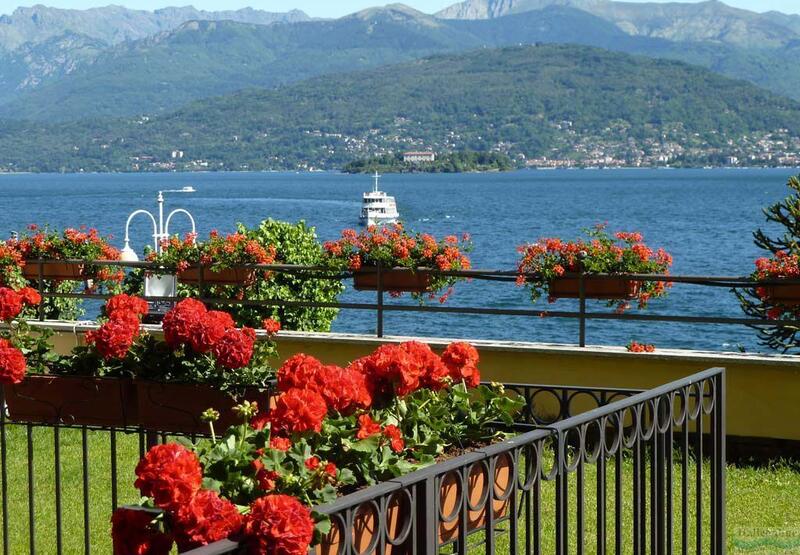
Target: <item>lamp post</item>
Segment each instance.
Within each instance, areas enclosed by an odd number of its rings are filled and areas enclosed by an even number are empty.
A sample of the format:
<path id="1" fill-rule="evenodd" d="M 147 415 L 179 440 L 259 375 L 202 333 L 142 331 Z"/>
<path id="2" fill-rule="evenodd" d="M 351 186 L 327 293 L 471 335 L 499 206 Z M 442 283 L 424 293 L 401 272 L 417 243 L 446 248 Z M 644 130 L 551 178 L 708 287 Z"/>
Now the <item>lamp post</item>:
<path id="1" fill-rule="evenodd" d="M 127 262 L 135 262 L 139 260 L 135 251 L 130 247 L 129 228 L 134 218 L 139 215 L 147 215 L 153 225 L 153 237 L 156 254 L 162 250 L 161 241 L 169 238 L 169 226 L 172 219 L 176 214 L 183 214 L 190 220 L 192 233 L 196 233 L 196 227 L 194 218 L 187 210 L 180 208 L 172 210 L 164 220 L 164 193 L 192 193 L 196 190 L 189 186 L 181 189 L 158 191 L 157 199 L 158 207 L 158 219 L 148 210 L 140 209 L 133 211 L 128 217 L 125 228 L 124 246 L 121 252 L 121 260 Z M 177 286 L 175 275 L 144 275 L 144 298 L 157 297 L 175 297 Z M 167 311 L 172 307 L 173 303 L 169 301 L 147 301 L 150 309 L 144 320 L 147 323 L 159 323 Z"/>
<path id="2" fill-rule="evenodd" d="M 136 210 L 129 215 L 125 227 L 124 246 L 121 252 L 121 260 L 128 262 L 137 262 L 139 259 L 135 251 L 130 247 L 129 230 L 130 225 L 135 217 L 141 214 L 149 217 L 153 225 L 153 233 L 154 247 L 156 252 L 160 252 L 162 240 L 169 238 L 169 224 L 175 214 L 183 214 L 187 216 L 191 224 L 192 233 L 196 233 L 196 227 L 194 218 L 187 210 L 180 208 L 172 210 L 164 220 L 164 193 L 192 193 L 196 191 L 192 186 L 188 186 L 181 189 L 158 191 L 157 199 L 158 207 L 158 221 L 152 213 L 147 210 L 141 209 Z"/>

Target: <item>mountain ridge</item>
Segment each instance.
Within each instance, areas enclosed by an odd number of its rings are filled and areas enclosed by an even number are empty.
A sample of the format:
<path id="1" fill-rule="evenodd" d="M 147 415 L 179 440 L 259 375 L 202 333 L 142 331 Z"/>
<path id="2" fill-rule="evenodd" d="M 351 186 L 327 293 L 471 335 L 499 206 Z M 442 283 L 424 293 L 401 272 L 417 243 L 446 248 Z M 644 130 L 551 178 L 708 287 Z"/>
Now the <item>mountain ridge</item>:
<path id="1" fill-rule="evenodd" d="M 631 35 L 690 42 L 701 41 L 715 41 L 745 47 L 785 46 L 787 42 L 800 36 L 800 16 L 796 21 L 791 15 L 775 12 L 759 13 L 732 7 L 717 0 L 709 0 L 697 3 L 673 2 L 665 3 L 645 2 L 639 3 L 608 0 L 465 0 L 437 12 L 435 16 L 446 19 L 489 19 L 522 12 L 539 10 L 553 5 L 571 7 L 583 10 L 612 22 Z"/>
<path id="2" fill-rule="evenodd" d="M 191 6 L 162 8 L 154 11 L 135 10 L 116 5 L 81 10 L 53 8 L 38 4 L 30 7 L 18 7 L 10 14 L 0 16 L 0 50 L 12 51 L 26 43 L 39 43 L 68 31 L 101 40 L 111 46 L 129 40 L 138 40 L 160 32 L 176 28 L 182 23 L 191 20 L 229 20 L 266 25 L 278 22 L 307 21 L 311 18 L 299 9 L 284 13 L 268 12 L 251 8 L 214 12 L 198 10 Z"/>
<path id="3" fill-rule="evenodd" d="M 274 90 L 250 90 L 196 102 L 163 117 L 74 122 L 56 125 L 18 122 L 0 124 L 0 166 L 15 171 L 121 171 L 214 169 L 237 170 L 335 168 L 352 159 L 397 150 L 430 148 L 441 152 L 463 150 L 504 152 L 518 160 L 535 156 L 564 156 L 608 147 L 619 157 L 654 156 L 705 163 L 738 147 L 785 128 L 794 142 L 800 134 L 800 103 L 777 96 L 743 81 L 732 80 L 680 62 L 633 56 L 585 46 L 541 45 L 444 54 L 353 73 L 322 76 Z M 177 166 L 170 153 L 176 150 L 186 153 Z"/>

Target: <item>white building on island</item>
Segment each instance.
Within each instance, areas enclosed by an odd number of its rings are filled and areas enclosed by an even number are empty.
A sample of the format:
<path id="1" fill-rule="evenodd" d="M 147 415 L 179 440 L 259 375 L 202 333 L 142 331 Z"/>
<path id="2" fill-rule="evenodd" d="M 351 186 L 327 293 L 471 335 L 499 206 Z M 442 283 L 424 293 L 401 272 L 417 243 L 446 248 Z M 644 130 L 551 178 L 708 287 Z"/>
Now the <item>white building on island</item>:
<path id="1" fill-rule="evenodd" d="M 435 153 L 428 151 L 412 151 L 408 152 L 403 152 L 403 161 L 407 163 L 412 163 L 431 162 L 435 161 Z"/>

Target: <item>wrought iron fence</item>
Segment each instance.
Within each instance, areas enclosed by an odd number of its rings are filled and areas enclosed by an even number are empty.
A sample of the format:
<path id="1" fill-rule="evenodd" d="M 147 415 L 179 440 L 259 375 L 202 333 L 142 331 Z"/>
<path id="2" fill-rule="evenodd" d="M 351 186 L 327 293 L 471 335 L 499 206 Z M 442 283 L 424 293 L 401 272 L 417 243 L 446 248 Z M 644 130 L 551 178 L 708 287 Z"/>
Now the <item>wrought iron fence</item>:
<path id="1" fill-rule="evenodd" d="M 384 337 L 384 318 L 386 313 L 403 312 L 555 318 L 577 320 L 579 324 L 577 345 L 586 346 L 586 327 L 589 320 L 614 320 L 634 322 L 667 322 L 689 324 L 717 324 L 756 327 L 776 327 L 800 330 L 800 320 L 793 318 L 768 319 L 762 318 L 630 313 L 587 311 L 586 281 L 588 273 L 564 274 L 578 279 L 578 311 L 561 311 L 526 308 L 515 309 L 480 306 L 457 306 L 386 303 L 386 295 L 391 291 L 383 285 L 385 268 L 364 268 L 360 271 L 377 273 L 376 302 L 322 302 L 275 299 L 227 298 L 208 296 L 209 288 L 203 274 L 209 271 L 208 267 L 198 266 L 200 299 L 209 304 L 221 306 L 236 305 L 271 308 L 276 307 L 305 308 L 329 308 L 375 312 L 375 336 Z M 635 282 L 663 282 L 687 284 L 738 291 L 749 290 L 762 286 L 781 285 L 800 285 L 800 280 L 777 279 L 757 281 L 748 277 L 684 275 L 624 274 L 625 279 Z M 341 280 L 353 278 L 353 272 L 336 272 L 327 267 L 278 264 L 263 265 L 250 264 L 238 266 L 234 268 L 286 273 L 321 280 Z M 478 281 L 514 283 L 519 275 L 516 271 L 496 270 L 482 270 L 440 271 L 433 269 L 428 271 L 439 275 L 460 277 Z M 68 293 L 45 290 L 44 266 L 66 261 L 39 260 L 27 262 L 30 265 L 37 265 L 39 277 L 35 284 L 45 298 L 59 298 L 106 299 L 109 295 L 76 292 Z M 91 262 L 75 260 L 69 262 L 101 266 L 116 266 L 163 273 L 163 269 L 150 262 L 120 262 L 98 261 Z M 591 274 L 592 279 L 617 281 L 621 276 L 606 274 Z M 177 301 L 179 297 L 145 297 L 150 301 Z M 40 321 L 45 319 L 43 304 L 39 314 Z M 537 277 L 533 273 L 528 278 Z"/>
<path id="2" fill-rule="evenodd" d="M 150 445 L 174 439 L 174 435 L 137 428 L 117 428 L 75 425 L 69 414 L 60 414 L 59 419 L 51 422 L 27 422 L 11 420 L 5 409 L 5 389 L 0 389 L 0 453 L 0 504 L 3 555 L 26 553 L 110 553 L 110 514 L 116 506 L 135 503 L 140 497 L 133 487 L 135 465 Z M 551 385 L 507 384 L 507 388 L 516 391 L 526 399 L 526 407 L 517 418 L 521 431 L 535 429 L 549 439 L 553 427 L 587 410 L 610 406 L 638 394 L 637 390 L 614 388 L 594 388 Z M 393 493 L 407 487 L 415 503 L 421 502 L 421 488 L 426 482 L 420 475 L 415 474 L 380 486 Z M 360 495 L 375 496 L 372 489 L 346 497 L 324 511 L 339 519 Z M 226 545 L 233 550 L 235 543 L 223 543 L 205 548 L 195 553 L 223 553 Z M 470 455 L 470 460 L 485 460 L 485 449 Z M 458 458 L 447 464 L 463 470 Z M 415 505 L 415 515 L 426 512 Z M 413 533 L 417 536 L 420 530 L 415 524 Z M 429 476 L 442 476 L 438 470 Z M 426 552 L 421 546 L 416 552 Z M 491 453 L 499 447 L 488 448 Z"/>
<path id="3" fill-rule="evenodd" d="M 533 429 L 504 442 L 495 444 L 338 499 L 314 510 L 330 516 L 336 540 L 310 551 L 321 555 L 470 553 L 538 554 L 542 553 L 655 554 L 689 553 L 719 555 L 726 553 L 725 510 L 725 370 L 711 369 L 651 390 L 634 394 L 599 407 Z M 243 552 L 243 547 L 229 540 L 191 551 L 186 555 L 219 555 Z"/>

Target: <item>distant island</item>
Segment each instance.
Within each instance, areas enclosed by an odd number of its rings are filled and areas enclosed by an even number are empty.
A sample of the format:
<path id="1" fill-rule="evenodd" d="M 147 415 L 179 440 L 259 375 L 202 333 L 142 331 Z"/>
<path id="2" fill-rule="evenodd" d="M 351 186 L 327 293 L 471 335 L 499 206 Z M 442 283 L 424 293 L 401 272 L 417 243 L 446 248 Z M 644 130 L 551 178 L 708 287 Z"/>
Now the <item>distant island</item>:
<path id="1" fill-rule="evenodd" d="M 474 172 L 507 171 L 518 169 L 509 157 L 503 153 L 482 151 L 461 151 L 437 155 L 432 152 L 410 152 L 381 155 L 353 161 L 343 166 L 342 171 L 350 174 L 375 172 L 384 173 L 451 173 Z"/>

